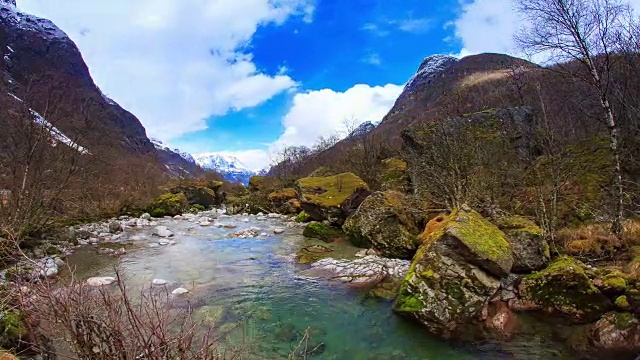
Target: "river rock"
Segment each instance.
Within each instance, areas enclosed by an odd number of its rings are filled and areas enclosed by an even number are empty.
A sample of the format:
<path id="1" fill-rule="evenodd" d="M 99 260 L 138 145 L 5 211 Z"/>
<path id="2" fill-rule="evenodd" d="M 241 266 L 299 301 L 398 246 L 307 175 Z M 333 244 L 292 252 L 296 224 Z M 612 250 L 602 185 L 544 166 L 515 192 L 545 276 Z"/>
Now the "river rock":
<path id="1" fill-rule="evenodd" d="M 285 231 L 285 229 L 281 228 L 277 228 L 273 230 L 274 234 L 283 234 Z"/>
<path id="2" fill-rule="evenodd" d="M 123 230 L 121 222 L 119 221 L 113 220 L 115 221 L 111 221 L 108 225 L 108 229 L 110 233 L 115 234 L 122 231 Z"/>
<path id="3" fill-rule="evenodd" d="M 599 320 L 591 326 L 589 334 L 589 341 L 602 356 L 602 358 L 615 359 L 632 359 L 640 353 L 640 322 L 636 316 L 630 313 L 623 313 L 611 312 L 606 314 Z"/>
<path id="4" fill-rule="evenodd" d="M 117 279 L 113 277 L 92 277 L 88 279 L 87 278 L 86 283 L 87 285 L 93 287 L 97 287 L 109 285 L 114 283 L 118 280 Z"/>
<path id="5" fill-rule="evenodd" d="M 170 237 L 174 236 L 173 232 L 172 232 L 165 226 L 158 226 L 154 229 L 153 234 L 154 235 L 161 237 Z"/>
<path id="6" fill-rule="evenodd" d="M 199 223 L 199 225 L 205 227 L 211 225 L 211 221 L 210 223 L 209 221 L 205 219 L 206 220 L 201 220 Z"/>
<path id="7" fill-rule="evenodd" d="M 514 261 L 512 271 L 516 273 L 530 273 L 544 268 L 548 265 L 550 258 L 549 246 L 543 236 L 542 229 L 529 219 L 519 216 L 512 216 L 499 218 L 495 220 L 496 225 L 505 233 L 507 239 L 512 246 Z"/>
<path id="8" fill-rule="evenodd" d="M 518 286 L 518 292 L 524 303 L 529 305 L 527 310 L 540 310 L 551 314 L 558 315 L 574 323 L 587 323 L 597 320 L 602 315 L 612 308 L 612 303 L 590 280 L 585 271 L 586 267 L 578 261 L 568 256 L 561 256 L 546 268 L 536 273 L 523 276 Z"/>
<path id="9" fill-rule="evenodd" d="M 149 221 L 151 219 L 151 215 L 148 213 L 143 213 L 140 217 L 140 219 Z"/>
<path id="10" fill-rule="evenodd" d="M 161 279 L 153 279 L 151 283 L 152 285 L 157 286 L 162 286 L 167 284 L 168 282 L 167 280 Z"/>
<path id="11" fill-rule="evenodd" d="M 181 295 L 185 294 L 189 292 L 190 291 L 184 288 L 180 287 L 172 291 L 172 294 L 177 295 Z"/>
<path id="12" fill-rule="evenodd" d="M 326 258 L 311 264 L 311 268 L 303 273 L 307 276 L 314 276 L 325 277 L 358 286 L 363 286 L 374 285 L 388 277 L 403 277 L 409 269 L 410 262 L 396 259 L 389 259 L 376 256 L 367 256 L 363 258 L 354 260 L 342 260 L 330 258 Z"/>
<path id="13" fill-rule="evenodd" d="M 420 244 L 418 237 L 420 233 L 416 220 L 407 209 L 406 195 L 393 191 L 377 192 L 368 197 L 346 221 L 342 227 L 344 231 L 350 238 L 354 245 L 365 248 L 373 248 L 385 257 L 408 259 L 412 258 Z"/>
<path id="14" fill-rule="evenodd" d="M 456 210 L 449 216 L 441 216 L 430 221 L 421 237 L 423 243 L 414 258 L 410 269 L 404 280 L 394 306 L 396 312 L 414 319 L 421 323 L 433 334 L 447 338 L 458 335 L 468 327 L 478 325 L 482 320 L 482 315 L 490 298 L 500 289 L 500 277 L 507 275 L 513 262 L 511 247 L 500 230 L 474 211 L 468 210 Z"/>
<path id="15" fill-rule="evenodd" d="M 340 226 L 344 223 L 345 219 L 355 211 L 370 193 L 368 186 L 365 182 L 353 173 L 346 173 L 327 177 L 310 177 L 301 179 L 296 182 L 297 191 L 300 195 L 301 205 L 304 211 L 310 215 L 315 221 L 328 221 L 334 225 Z"/>

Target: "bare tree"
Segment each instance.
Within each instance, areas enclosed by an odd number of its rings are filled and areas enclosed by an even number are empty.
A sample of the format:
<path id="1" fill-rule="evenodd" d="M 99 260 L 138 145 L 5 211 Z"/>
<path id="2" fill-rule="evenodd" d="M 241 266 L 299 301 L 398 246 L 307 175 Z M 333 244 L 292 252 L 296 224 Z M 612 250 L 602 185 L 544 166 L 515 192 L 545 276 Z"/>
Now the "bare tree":
<path id="1" fill-rule="evenodd" d="M 601 116 L 608 129 L 614 172 L 612 182 L 615 201 L 615 211 L 612 227 L 613 232 L 620 238 L 622 231 L 622 220 L 624 213 L 624 193 L 619 143 L 620 129 L 609 98 L 609 83 L 615 46 L 615 38 L 625 27 L 625 15 L 629 10 L 629 6 L 618 0 L 517 0 L 518 9 L 529 21 L 529 26 L 525 27 L 515 38 L 521 48 L 530 53 L 549 55 L 553 61 L 577 61 L 585 71 L 575 72 L 561 66 L 554 68 L 589 85 L 597 95 L 602 112 Z"/>

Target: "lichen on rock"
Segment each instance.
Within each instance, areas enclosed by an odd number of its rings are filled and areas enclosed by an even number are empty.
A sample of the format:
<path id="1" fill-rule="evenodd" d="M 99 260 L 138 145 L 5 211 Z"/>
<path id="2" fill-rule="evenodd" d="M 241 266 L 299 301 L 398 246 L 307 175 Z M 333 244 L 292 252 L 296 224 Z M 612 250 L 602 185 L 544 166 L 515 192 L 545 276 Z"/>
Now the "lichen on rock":
<path id="1" fill-rule="evenodd" d="M 405 195 L 394 191 L 375 192 L 363 202 L 353 215 L 348 218 L 343 226 L 345 232 L 356 246 L 374 249 L 384 256 L 393 258 L 410 259 L 415 253 L 419 245 L 418 235 L 419 231 L 415 220 L 407 210 Z"/>
<path id="2" fill-rule="evenodd" d="M 519 216 L 508 216 L 499 218 L 495 220 L 496 225 L 504 232 L 508 241 L 512 245 L 514 261 L 512 271 L 518 273 L 528 273 L 545 268 L 550 261 L 550 253 L 549 246 L 543 236 L 542 229 L 529 219 Z"/>

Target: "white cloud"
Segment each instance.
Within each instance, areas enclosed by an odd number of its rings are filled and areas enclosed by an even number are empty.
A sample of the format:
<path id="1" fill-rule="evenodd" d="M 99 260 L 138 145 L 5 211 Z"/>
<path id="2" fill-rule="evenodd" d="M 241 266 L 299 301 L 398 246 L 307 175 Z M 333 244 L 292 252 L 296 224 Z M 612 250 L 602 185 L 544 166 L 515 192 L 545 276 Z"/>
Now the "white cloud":
<path id="1" fill-rule="evenodd" d="M 255 106 L 281 92 L 296 87 L 296 82 L 284 72 L 266 74 L 256 68 L 251 55 L 246 49 L 258 27 L 269 24 L 281 24 L 293 16 L 299 16 L 305 21 L 311 21 L 314 0 L 227 0 L 205 1 L 163 0 L 121 0 L 99 1 L 73 0 L 19 0 L 18 5 L 23 10 L 52 20 L 76 42 L 90 68 L 93 78 L 105 93 L 138 117 L 151 135 L 166 140 L 185 133 L 206 128 L 205 119 L 212 115 L 222 115 L 232 110 Z"/>
<path id="2" fill-rule="evenodd" d="M 452 22 L 456 37 L 461 41 L 462 49 L 456 56 L 460 57 L 487 52 L 505 53 L 517 56 L 525 56 L 518 49 L 513 37 L 525 22 L 515 9 L 515 4 L 513 0 L 461 0 L 461 15 Z M 640 0 L 629 0 L 628 2 L 635 10 L 640 9 Z M 534 61 L 540 62 L 546 60 L 545 55 L 533 56 Z"/>
<path id="3" fill-rule="evenodd" d="M 460 16 L 453 22 L 456 37 L 460 39 L 462 43 L 462 49 L 459 55 L 463 56 L 485 52 L 513 53 L 516 48 L 513 38 L 514 33 L 518 30 L 522 23 L 521 19 L 516 13 L 514 9 L 512 0 L 473 0 L 475 1 L 462 3 L 462 11 Z"/>
<path id="4" fill-rule="evenodd" d="M 433 22 L 429 19 L 423 18 L 418 19 L 406 19 L 397 21 L 398 27 L 402 31 L 414 33 L 421 33 L 427 30 L 432 26 Z"/>
<path id="5" fill-rule="evenodd" d="M 285 130 L 278 140 L 271 147 L 271 151 L 275 152 L 284 146 L 293 145 L 298 146 L 302 145 L 311 146 L 322 136 L 327 136 L 338 133 L 344 136 L 349 125 L 357 126 L 367 121 L 378 122 L 386 115 L 403 89 L 402 85 L 371 86 L 362 84 L 358 84 L 343 92 L 337 92 L 330 89 L 325 89 L 296 94 L 293 100 L 293 106 L 284 118 L 282 124 Z"/>

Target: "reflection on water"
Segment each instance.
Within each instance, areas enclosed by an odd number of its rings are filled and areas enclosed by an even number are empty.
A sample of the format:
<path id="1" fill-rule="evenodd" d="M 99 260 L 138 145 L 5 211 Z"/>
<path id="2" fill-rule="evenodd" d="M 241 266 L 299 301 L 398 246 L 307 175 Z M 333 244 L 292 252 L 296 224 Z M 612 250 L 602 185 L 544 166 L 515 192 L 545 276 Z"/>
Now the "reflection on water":
<path id="1" fill-rule="evenodd" d="M 555 358 L 552 348 L 558 346 L 538 337 L 537 343 L 529 341 L 511 344 L 508 352 L 495 344 L 453 345 L 431 337 L 420 327 L 393 314 L 390 303 L 369 297 L 360 291 L 328 283 L 322 280 L 305 279 L 296 275 L 304 267 L 292 261 L 292 255 L 303 240 L 300 229 L 290 229 L 283 235 L 246 239 L 230 238 L 226 235 L 234 230 L 195 226 L 191 223 L 163 219 L 163 223 L 176 233 L 176 246 L 150 248 L 148 244 L 154 242 L 153 238 L 137 230 L 135 246 L 128 254 L 118 259 L 96 254 L 93 249 L 82 249 L 70 257 L 69 262 L 79 278 L 113 275 L 113 266 L 117 265 L 130 287 L 148 285 L 153 278 L 169 280 L 168 290 L 183 286 L 191 291 L 183 297 L 196 307 L 195 316 L 215 326 L 222 333 L 227 333 L 225 344 L 229 349 L 240 345 L 257 359 L 285 359 L 300 341 L 307 327 L 310 338 L 306 349 L 316 349 L 312 354 L 314 359 L 532 359 Z M 238 229 L 258 226 L 271 234 L 270 228 L 281 224 L 274 220 L 249 223 L 237 222 L 233 219 L 224 219 L 238 225 Z"/>

